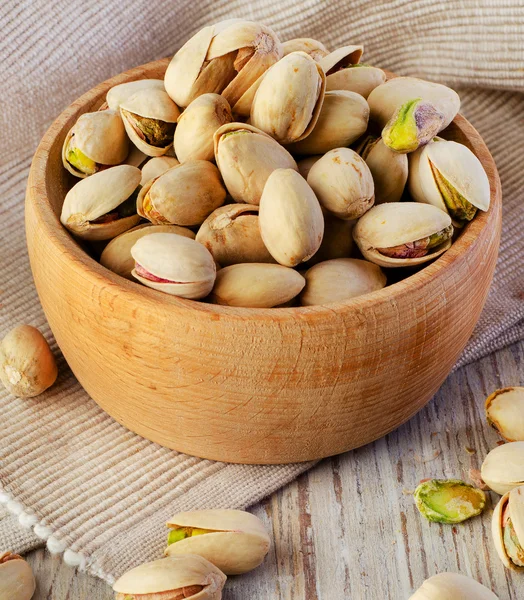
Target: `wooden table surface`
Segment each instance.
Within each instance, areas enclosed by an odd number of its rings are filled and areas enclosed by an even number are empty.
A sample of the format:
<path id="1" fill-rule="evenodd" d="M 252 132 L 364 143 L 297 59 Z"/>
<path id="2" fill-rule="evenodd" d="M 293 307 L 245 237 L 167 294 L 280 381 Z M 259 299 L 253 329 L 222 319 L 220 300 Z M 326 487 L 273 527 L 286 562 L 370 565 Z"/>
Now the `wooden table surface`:
<path id="1" fill-rule="evenodd" d="M 496 446 L 499 438 L 485 423 L 484 400 L 496 388 L 524 384 L 524 342 L 498 352 L 451 375 L 432 402 L 411 421 L 381 440 L 358 450 L 326 460 L 253 509 L 272 531 L 274 544 L 263 566 L 248 575 L 229 579 L 224 596 L 225 600 L 404 600 L 429 576 L 447 570 L 470 575 L 492 589 L 501 600 L 522 600 L 524 596 L 524 574 L 513 574 L 504 569 L 494 550 L 490 530 L 491 512 L 498 495 L 489 493 L 488 506 L 483 515 L 458 526 L 441 525 L 427 522 L 417 511 L 410 493 L 424 477 L 469 479 L 469 469 L 479 469 L 487 452 Z M 42 549 L 27 555 L 39 583 L 33 600 L 104 600 L 114 598 L 110 586 L 92 577 L 78 572 Z"/>

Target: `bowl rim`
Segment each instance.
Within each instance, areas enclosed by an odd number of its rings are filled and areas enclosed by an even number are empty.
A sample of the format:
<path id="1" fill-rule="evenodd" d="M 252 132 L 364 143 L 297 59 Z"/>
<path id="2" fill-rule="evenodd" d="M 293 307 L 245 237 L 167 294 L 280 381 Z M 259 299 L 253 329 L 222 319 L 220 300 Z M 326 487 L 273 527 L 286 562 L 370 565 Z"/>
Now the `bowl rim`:
<path id="1" fill-rule="evenodd" d="M 491 227 L 491 235 L 495 237 L 501 226 L 501 212 L 502 198 L 500 181 L 495 163 L 483 139 L 474 127 L 459 113 L 452 122 L 468 140 L 475 143 L 475 153 L 486 171 L 490 184 L 490 209 L 486 212 L 479 211 L 474 219 L 466 225 L 458 238 L 446 252 L 417 272 L 401 280 L 376 291 L 344 301 L 318 305 L 276 308 L 254 308 L 219 305 L 177 297 L 147 287 L 119 276 L 100 264 L 85 251 L 62 225 L 48 198 L 51 173 L 48 160 L 52 150 L 59 144 L 60 149 L 68 130 L 67 123 L 87 110 L 96 109 L 102 104 L 109 89 L 118 84 L 145 78 L 159 78 L 152 71 L 165 71 L 169 62 L 168 57 L 130 69 L 108 79 L 90 89 L 67 107 L 54 121 L 44 135 L 33 157 L 27 189 L 26 202 L 31 204 L 37 214 L 39 224 L 49 243 L 54 244 L 66 260 L 76 269 L 80 266 L 96 286 L 110 284 L 114 290 L 129 297 L 131 301 L 149 301 L 168 310 L 179 309 L 199 311 L 201 315 L 214 319 L 221 317 L 242 318 L 255 316 L 280 321 L 294 320 L 298 317 L 329 317 L 352 310 L 360 311 L 371 304 L 396 301 L 399 296 L 419 289 L 438 276 L 446 276 L 457 260 L 466 260 L 468 252 Z M 492 226 L 492 220 L 496 220 L 496 227 Z"/>

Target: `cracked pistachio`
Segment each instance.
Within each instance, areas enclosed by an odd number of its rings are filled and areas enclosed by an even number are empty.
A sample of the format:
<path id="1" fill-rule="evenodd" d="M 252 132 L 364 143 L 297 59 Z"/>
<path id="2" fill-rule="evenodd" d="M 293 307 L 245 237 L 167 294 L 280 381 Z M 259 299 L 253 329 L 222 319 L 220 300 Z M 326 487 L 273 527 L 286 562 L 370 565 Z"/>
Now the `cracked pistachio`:
<path id="1" fill-rule="evenodd" d="M 125 101 L 139 91 L 145 89 L 149 89 L 165 90 L 163 80 L 159 79 L 139 79 L 114 86 L 107 92 L 106 101 L 109 108 L 118 112 L 121 103 Z"/>
<path id="2" fill-rule="evenodd" d="M 76 177 L 84 178 L 94 174 L 108 166 L 117 165 L 125 160 L 129 149 L 128 140 L 122 120 L 117 112 L 110 109 L 81 115 L 66 136 L 62 149 L 62 161 L 65 168 Z"/>
<path id="3" fill-rule="evenodd" d="M 188 554 L 181 556 L 171 556 L 143 564 L 128 571 L 117 580 L 112 588 L 116 592 L 115 600 L 178 600 L 220 600 L 222 596 L 222 590 L 226 580 L 226 576 L 217 567 L 201 556 Z"/>
<path id="4" fill-rule="evenodd" d="M 420 513 L 430 521 L 448 524 L 456 524 L 478 515 L 483 511 L 486 501 L 486 494 L 481 490 L 460 480 L 451 479 L 445 480 L 432 479 L 423 482 L 417 487 L 414 493 L 415 502 Z"/>
<path id="5" fill-rule="evenodd" d="M 171 168 L 180 164 L 176 157 L 162 156 L 158 157 L 150 158 L 142 168 L 141 171 L 142 173 L 140 185 L 143 186 L 150 181 L 157 178 Z"/>
<path id="6" fill-rule="evenodd" d="M 495 508 L 492 519 L 492 533 L 494 542 L 497 552 L 503 563 L 507 568 L 518 571 L 524 572 L 524 486 L 519 486 L 504 494 Z"/>
<path id="7" fill-rule="evenodd" d="M 313 58 L 317 62 L 322 58 L 328 55 L 329 52 L 325 46 L 321 42 L 311 38 L 296 38 L 282 43 L 284 56 L 294 52 L 300 51 L 304 52 Z"/>
<path id="8" fill-rule="evenodd" d="M 180 513 L 171 518 L 167 524 L 170 529 L 168 537 L 168 545 L 165 552 L 167 556 L 171 556 L 187 554 L 197 554 L 207 559 L 227 575 L 243 574 L 255 568 L 261 564 L 269 549 L 270 539 L 261 521 L 255 516 L 244 511 L 236 510 L 202 510 Z"/>
<path id="9" fill-rule="evenodd" d="M 418 590 L 411 596 L 410 600 L 498 600 L 498 597 L 490 590 L 472 578 L 457 573 L 445 572 L 433 576 L 426 580 Z"/>
<path id="10" fill-rule="evenodd" d="M 65 227 L 78 237 L 89 240 L 108 240 L 133 227 L 138 224 L 140 217 L 136 212 L 136 195 L 141 177 L 141 173 L 138 168 L 128 165 L 119 165 L 99 172 L 75 184 L 66 195 L 62 209 L 60 220 Z"/>
<path id="11" fill-rule="evenodd" d="M 34 576 L 31 568 L 27 562 L 19 555 L 9 552 L 0 553 L 0 599 L 5 600 L 29 600 L 33 597 L 36 586 Z"/>
<path id="12" fill-rule="evenodd" d="M 350 45 L 348 46 L 341 47 L 328 54 L 319 61 L 319 63 L 327 76 L 329 76 L 351 66 L 359 63 L 363 53 L 363 45 Z"/>
<path id="13" fill-rule="evenodd" d="M 481 476 L 484 482 L 495 492 L 502 495 L 511 490 L 524 484 L 524 441 L 517 441 L 504 444 L 495 448 L 488 454 L 483 463 L 481 469 Z"/>
<path id="14" fill-rule="evenodd" d="M 519 441 L 524 441 L 524 387 L 509 387 L 496 391 L 488 397 L 485 404 L 486 416 L 489 424 L 508 442 Z"/>
<path id="15" fill-rule="evenodd" d="M 419 265 L 435 258 L 447 250 L 452 244 L 453 227 L 449 215 L 434 206 L 412 202 L 383 203 L 373 207 L 359 219 L 353 231 L 354 239 L 365 258 L 383 267 L 399 267 Z"/>
<path id="16" fill-rule="evenodd" d="M 365 64 L 359 63 L 360 64 L 348 65 L 328 75 L 326 79 L 326 91 L 337 90 L 344 90 L 357 93 L 367 98 L 374 89 L 386 81 L 386 74 L 382 69 Z"/>

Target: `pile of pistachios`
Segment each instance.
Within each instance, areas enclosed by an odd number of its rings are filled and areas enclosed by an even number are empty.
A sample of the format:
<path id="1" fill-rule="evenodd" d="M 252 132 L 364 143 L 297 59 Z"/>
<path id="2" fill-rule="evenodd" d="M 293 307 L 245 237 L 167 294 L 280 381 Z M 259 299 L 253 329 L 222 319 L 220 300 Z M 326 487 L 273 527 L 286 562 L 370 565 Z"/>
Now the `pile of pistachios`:
<path id="1" fill-rule="evenodd" d="M 438 136 L 459 112 L 460 98 L 450 87 L 410 77 L 388 78 L 383 70 L 360 62 L 364 46 L 354 44 L 329 51 L 320 41 L 304 38 L 281 42 L 271 27 L 234 18 L 200 30 L 173 56 L 163 80 L 141 79 L 112 87 L 99 111 L 81 115 L 65 138 L 62 156 L 65 169 L 80 179 L 66 195 L 60 220 L 105 267 L 126 278 L 173 295 L 225 305 L 263 308 L 340 302 L 384 288 L 387 282 L 386 269 L 424 265 L 448 250 L 462 227 L 474 218 L 478 210 L 489 210 L 490 185 L 480 162 L 468 147 Z"/>

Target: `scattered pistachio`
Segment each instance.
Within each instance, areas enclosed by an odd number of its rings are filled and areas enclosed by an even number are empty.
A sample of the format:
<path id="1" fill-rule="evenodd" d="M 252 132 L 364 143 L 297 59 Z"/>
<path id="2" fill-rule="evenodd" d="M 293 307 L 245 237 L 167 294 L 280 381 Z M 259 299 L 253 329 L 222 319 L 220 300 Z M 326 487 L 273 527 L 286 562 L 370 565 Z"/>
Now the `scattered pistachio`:
<path id="1" fill-rule="evenodd" d="M 524 441 L 524 387 L 510 387 L 497 390 L 487 398 L 485 405 L 486 415 L 489 424 L 508 442 L 519 441 Z"/>
<path id="2" fill-rule="evenodd" d="M 486 498 L 484 492 L 460 480 L 451 479 L 445 480 L 431 479 L 420 484 L 414 492 L 414 499 L 421 514 L 431 521 L 448 524 L 460 523 L 481 513 L 485 506 Z"/>

